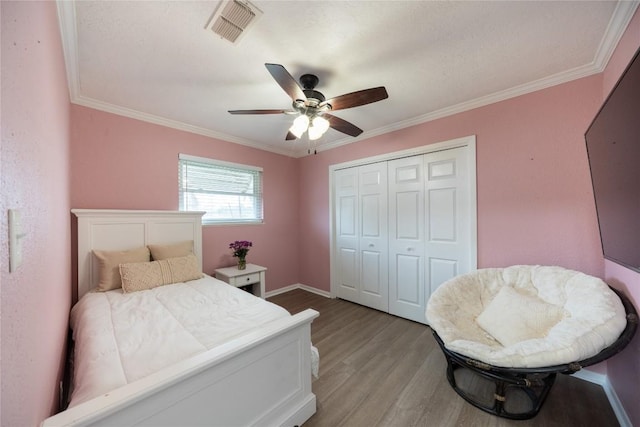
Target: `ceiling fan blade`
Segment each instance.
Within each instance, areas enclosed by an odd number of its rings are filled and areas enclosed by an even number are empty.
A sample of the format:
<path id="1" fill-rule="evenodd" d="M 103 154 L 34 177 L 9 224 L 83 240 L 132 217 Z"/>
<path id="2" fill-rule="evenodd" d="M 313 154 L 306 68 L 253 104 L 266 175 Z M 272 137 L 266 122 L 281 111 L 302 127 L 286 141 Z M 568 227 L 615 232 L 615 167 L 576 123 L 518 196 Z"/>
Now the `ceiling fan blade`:
<path id="1" fill-rule="evenodd" d="M 288 141 L 297 139 L 297 138 L 293 133 L 289 132 L 288 132 L 285 139 L 286 140 Z"/>
<path id="2" fill-rule="evenodd" d="M 327 104 L 330 104 L 333 110 L 345 109 L 368 104 L 388 98 L 388 95 L 385 87 L 376 87 L 346 94 L 332 98 L 320 104 L 320 106 Z"/>
<path id="3" fill-rule="evenodd" d="M 338 117 L 325 113 L 322 117 L 326 118 L 330 122 L 330 127 L 336 130 L 351 136 L 355 137 L 360 135 L 364 131 L 351 123 Z"/>
<path id="4" fill-rule="evenodd" d="M 294 101 L 299 99 L 302 100 L 306 100 L 307 98 L 302 89 L 297 82 L 282 65 L 266 63 L 265 66 L 275 80 L 290 97 Z"/>
<path id="5" fill-rule="evenodd" d="M 289 110 L 275 109 L 262 109 L 258 110 L 229 110 L 228 112 L 232 114 L 240 115 L 245 114 L 285 114 L 290 112 Z"/>

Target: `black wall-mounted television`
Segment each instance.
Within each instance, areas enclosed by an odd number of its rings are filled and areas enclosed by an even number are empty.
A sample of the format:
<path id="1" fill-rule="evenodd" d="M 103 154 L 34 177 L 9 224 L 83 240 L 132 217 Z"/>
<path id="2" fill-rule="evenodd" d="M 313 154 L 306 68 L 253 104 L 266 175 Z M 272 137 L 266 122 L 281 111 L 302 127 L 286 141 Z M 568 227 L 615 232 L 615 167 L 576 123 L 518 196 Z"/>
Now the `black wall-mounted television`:
<path id="1" fill-rule="evenodd" d="M 585 134 L 586 143 L 604 257 L 633 270 L 640 272 L 640 48 L 601 108 Z"/>

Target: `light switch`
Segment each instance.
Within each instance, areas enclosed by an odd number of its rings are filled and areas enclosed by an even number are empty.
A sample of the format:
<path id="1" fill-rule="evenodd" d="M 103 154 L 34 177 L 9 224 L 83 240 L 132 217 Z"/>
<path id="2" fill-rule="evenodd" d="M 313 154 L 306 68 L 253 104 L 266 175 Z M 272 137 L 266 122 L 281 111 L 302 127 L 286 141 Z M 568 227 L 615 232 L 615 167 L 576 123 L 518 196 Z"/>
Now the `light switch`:
<path id="1" fill-rule="evenodd" d="M 22 262 L 22 247 L 21 240 L 27 235 L 22 231 L 21 216 L 20 211 L 13 209 L 8 210 L 9 219 L 8 217 L 9 239 L 9 272 L 15 272 Z"/>

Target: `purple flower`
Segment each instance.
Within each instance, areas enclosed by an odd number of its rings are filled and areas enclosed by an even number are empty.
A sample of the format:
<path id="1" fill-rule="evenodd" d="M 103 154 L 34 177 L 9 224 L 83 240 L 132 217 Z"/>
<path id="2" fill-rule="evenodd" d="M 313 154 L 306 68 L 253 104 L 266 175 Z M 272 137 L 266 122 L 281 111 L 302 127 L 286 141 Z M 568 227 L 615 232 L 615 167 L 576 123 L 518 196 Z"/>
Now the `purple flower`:
<path id="1" fill-rule="evenodd" d="M 229 248 L 233 250 L 233 255 L 234 257 L 245 258 L 248 252 L 250 247 L 252 247 L 252 242 L 248 241 L 235 241 L 229 244 Z"/>

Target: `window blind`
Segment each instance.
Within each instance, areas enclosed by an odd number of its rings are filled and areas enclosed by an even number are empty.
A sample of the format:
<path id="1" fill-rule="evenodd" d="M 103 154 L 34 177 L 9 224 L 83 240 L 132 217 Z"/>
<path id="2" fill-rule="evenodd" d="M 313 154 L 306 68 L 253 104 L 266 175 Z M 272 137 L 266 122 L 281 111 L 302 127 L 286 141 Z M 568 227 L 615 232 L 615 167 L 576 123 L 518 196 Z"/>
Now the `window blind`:
<path id="1" fill-rule="evenodd" d="M 203 224 L 237 223 L 258 223 L 263 221 L 262 169 L 255 167 L 223 162 L 210 159 L 180 154 L 179 159 L 179 200 L 180 210 L 187 211 L 205 211 L 203 218 Z"/>

